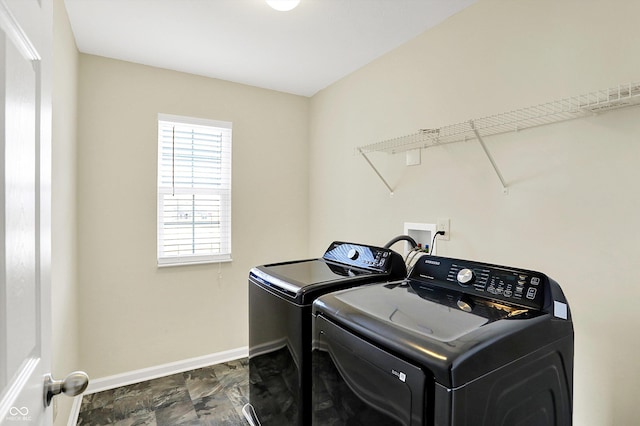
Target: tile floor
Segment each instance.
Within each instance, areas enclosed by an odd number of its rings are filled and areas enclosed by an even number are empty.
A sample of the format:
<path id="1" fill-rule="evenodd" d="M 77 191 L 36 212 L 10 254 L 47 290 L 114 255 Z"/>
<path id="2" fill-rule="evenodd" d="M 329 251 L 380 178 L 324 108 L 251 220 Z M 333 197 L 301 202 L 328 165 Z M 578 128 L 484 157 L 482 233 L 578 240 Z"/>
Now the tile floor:
<path id="1" fill-rule="evenodd" d="M 118 388 L 84 396 L 79 415 L 77 425 L 162 426 L 196 425 L 203 426 L 247 426 L 241 411 L 243 405 L 248 402 L 249 380 L 248 360 L 245 358 Z"/>

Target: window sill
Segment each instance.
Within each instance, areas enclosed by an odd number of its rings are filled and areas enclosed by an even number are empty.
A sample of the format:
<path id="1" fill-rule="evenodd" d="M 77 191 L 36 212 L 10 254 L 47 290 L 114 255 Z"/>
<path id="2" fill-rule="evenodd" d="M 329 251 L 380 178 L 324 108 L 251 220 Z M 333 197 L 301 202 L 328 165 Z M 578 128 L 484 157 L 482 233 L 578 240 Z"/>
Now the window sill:
<path id="1" fill-rule="evenodd" d="M 232 262 L 231 258 L 226 259 L 208 260 L 196 261 L 190 262 L 186 261 L 171 263 L 158 263 L 157 266 L 159 268 L 178 267 L 182 266 L 199 265 L 211 264 L 228 263 Z"/>

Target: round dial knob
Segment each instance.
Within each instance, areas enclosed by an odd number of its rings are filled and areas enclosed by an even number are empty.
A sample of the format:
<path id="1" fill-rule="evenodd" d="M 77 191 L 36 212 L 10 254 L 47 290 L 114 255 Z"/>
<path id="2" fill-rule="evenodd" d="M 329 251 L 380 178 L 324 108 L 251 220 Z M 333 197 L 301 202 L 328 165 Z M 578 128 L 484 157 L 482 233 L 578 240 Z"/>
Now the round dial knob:
<path id="1" fill-rule="evenodd" d="M 473 309 L 475 305 L 471 298 L 469 296 L 463 295 L 458 299 L 457 304 L 457 306 L 463 311 L 467 312 L 471 312 Z"/>
<path id="2" fill-rule="evenodd" d="M 351 249 L 350 251 L 349 249 L 348 255 L 347 253 L 348 258 L 352 260 L 356 260 L 359 256 L 359 252 L 355 249 Z"/>
<path id="3" fill-rule="evenodd" d="M 471 269 L 465 268 L 461 270 L 460 270 L 457 275 L 457 280 L 461 285 L 465 285 L 469 284 L 473 282 L 475 278 L 474 272 Z"/>

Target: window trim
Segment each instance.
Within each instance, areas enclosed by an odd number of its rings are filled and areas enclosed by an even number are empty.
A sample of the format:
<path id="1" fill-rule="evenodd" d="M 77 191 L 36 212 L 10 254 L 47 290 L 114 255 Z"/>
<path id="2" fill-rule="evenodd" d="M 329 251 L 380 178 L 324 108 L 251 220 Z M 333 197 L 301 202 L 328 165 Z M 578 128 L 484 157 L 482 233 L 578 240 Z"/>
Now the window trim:
<path id="1" fill-rule="evenodd" d="M 156 124 L 157 128 L 157 136 L 156 145 L 157 149 L 156 202 L 157 223 L 156 232 L 156 258 L 158 267 L 167 267 L 191 265 L 223 263 L 232 261 L 232 178 L 232 123 L 230 122 L 169 114 L 158 113 Z M 229 182 L 227 189 L 220 190 L 202 189 L 201 193 L 211 192 L 216 194 L 228 191 L 227 195 L 221 197 L 221 201 L 226 207 L 220 209 L 221 221 L 221 226 L 228 227 L 225 233 L 229 237 L 220 243 L 229 248 L 222 254 L 167 256 L 161 257 L 161 236 L 163 231 L 162 222 L 163 217 L 161 207 L 162 200 L 161 195 L 168 192 L 160 186 L 162 154 L 160 138 L 160 121 L 176 122 L 185 125 L 189 125 L 213 127 L 228 129 L 230 138 L 229 145 L 228 160 L 230 168 L 228 177 Z M 175 194 L 186 192 L 179 188 L 175 188 Z"/>

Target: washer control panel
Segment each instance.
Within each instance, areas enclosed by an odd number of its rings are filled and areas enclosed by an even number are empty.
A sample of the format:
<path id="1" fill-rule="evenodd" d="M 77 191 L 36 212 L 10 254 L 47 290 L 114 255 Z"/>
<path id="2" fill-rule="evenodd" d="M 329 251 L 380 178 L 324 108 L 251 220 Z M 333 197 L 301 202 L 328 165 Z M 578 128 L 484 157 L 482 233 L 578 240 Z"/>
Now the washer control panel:
<path id="1" fill-rule="evenodd" d="M 388 272 L 391 267 L 392 250 L 376 247 L 336 241 L 332 243 L 323 256 L 323 259 L 359 268 L 381 272 Z"/>
<path id="2" fill-rule="evenodd" d="M 547 279 L 545 275 L 537 272 L 464 260 L 439 257 L 435 256 L 422 256 L 408 278 L 439 286 L 458 290 L 463 293 L 494 300 L 542 310 L 544 302 L 544 289 L 547 284 Z"/>

